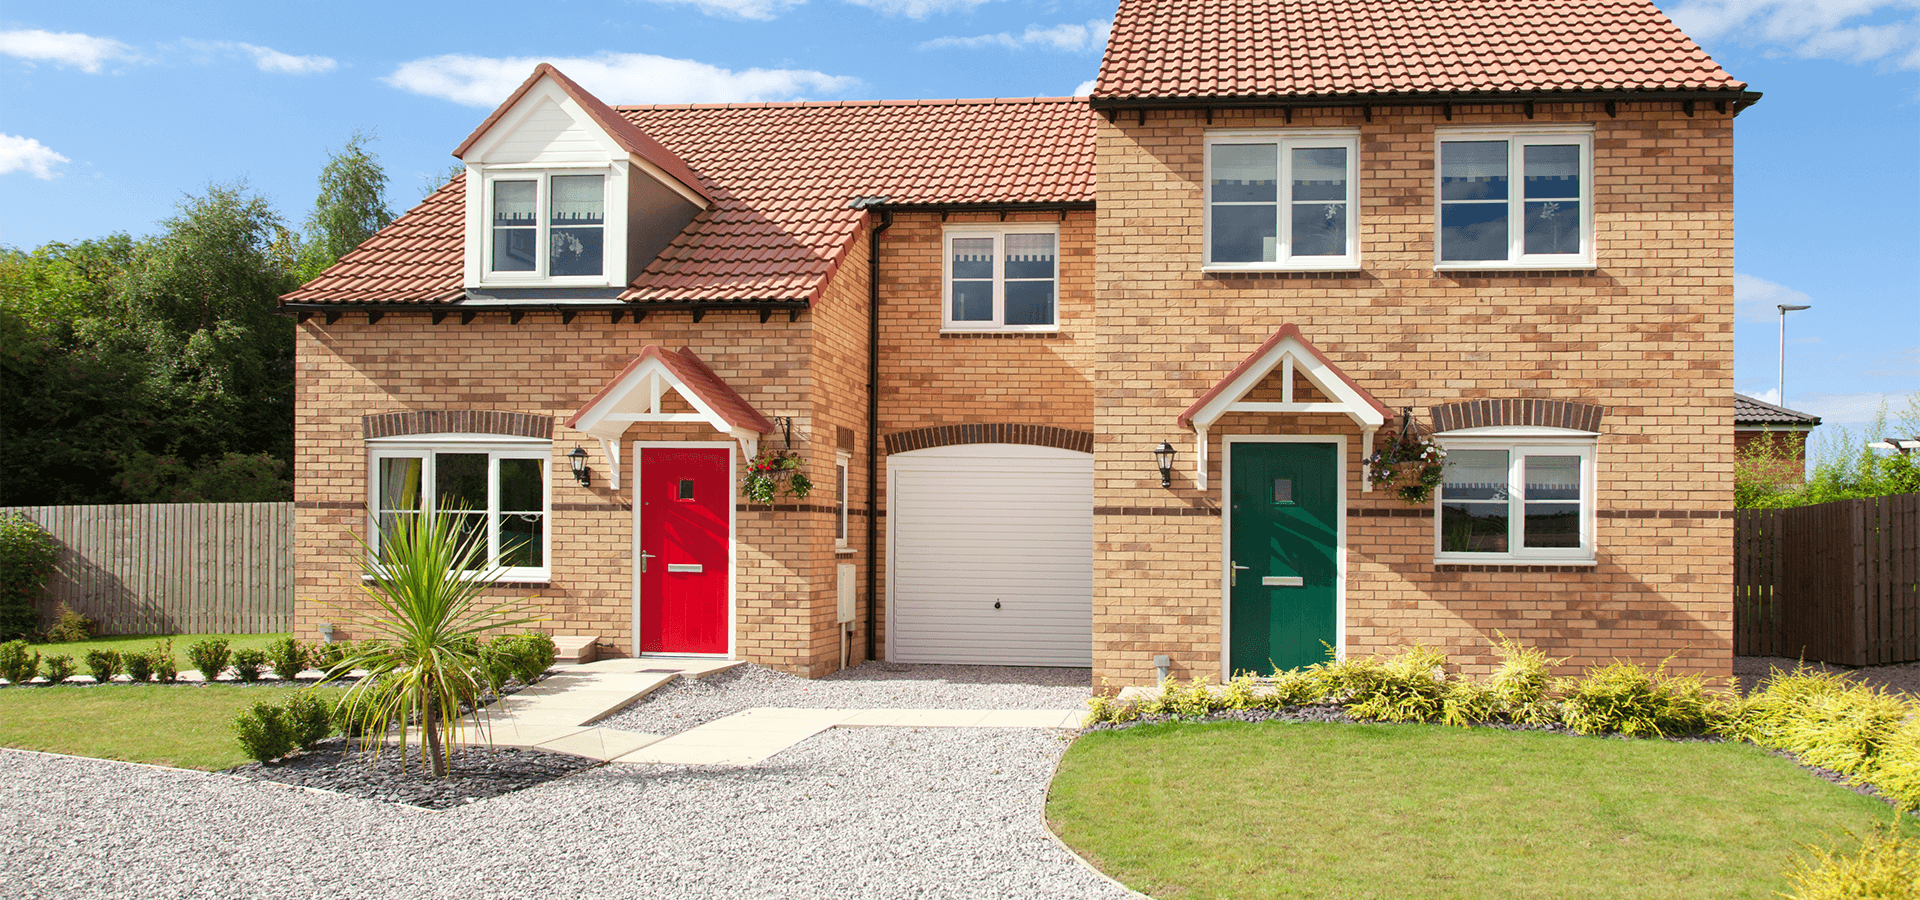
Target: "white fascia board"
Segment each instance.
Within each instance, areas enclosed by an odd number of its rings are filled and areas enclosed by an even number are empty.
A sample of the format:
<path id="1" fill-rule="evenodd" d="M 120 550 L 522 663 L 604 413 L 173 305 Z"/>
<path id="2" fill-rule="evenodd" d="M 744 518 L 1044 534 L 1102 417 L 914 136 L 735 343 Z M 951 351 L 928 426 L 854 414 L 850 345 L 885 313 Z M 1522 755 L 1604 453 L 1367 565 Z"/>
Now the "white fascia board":
<path id="1" fill-rule="evenodd" d="M 634 421 L 663 421 L 658 413 L 653 413 L 653 403 L 661 393 L 652 383 L 663 384 L 670 388 L 697 411 L 697 421 L 706 423 L 720 433 L 732 435 L 737 430 L 675 376 L 669 367 L 657 358 L 650 358 L 625 376 L 596 408 L 581 417 L 575 429 L 603 439 L 618 439 Z M 636 398 L 643 405 L 641 409 L 633 409 Z M 687 421 L 677 417 L 668 421 Z"/>
<path id="2" fill-rule="evenodd" d="M 1313 404 L 1317 409 L 1300 411 L 1344 412 L 1363 428 L 1382 426 L 1385 418 L 1326 365 L 1306 350 L 1296 338 L 1289 336 L 1269 351 L 1269 358 L 1246 371 L 1192 417 L 1196 428 L 1207 428 L 1241 402 L 1241 398 L 1289 359 L 1292 369 L 1299 372 L 1320 391 L 1335 402 L 1328 404 Z"/>
<path id="3" fill-rule="evenodd" d="M 543 77 L 541 81 L 528 90 L 504 116 L 468 149 L 464 161 L 483 162 L 504 137 L 518 130 L 542 103 L 551 101 L 578 124 L 593 135 L 596 143 L 606 152 L 610 160 L 624 158 L 626 153 L 594 118 L 588 114 L 549 77 Z"/>

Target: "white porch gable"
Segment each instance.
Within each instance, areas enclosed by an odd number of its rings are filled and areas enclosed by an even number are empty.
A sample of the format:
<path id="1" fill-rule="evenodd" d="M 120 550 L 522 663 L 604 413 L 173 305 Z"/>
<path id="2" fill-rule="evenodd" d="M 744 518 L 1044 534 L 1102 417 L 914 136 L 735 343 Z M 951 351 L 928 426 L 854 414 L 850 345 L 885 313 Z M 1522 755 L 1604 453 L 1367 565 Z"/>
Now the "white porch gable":
<path id="1" fill-rule="evenodd" d="M 1304 338 L 1296 324 L 1286 324 L 1179 416 L 1179 423 L 1196 433 L 1196 486 L 1205 491 L 1207 483 L 1209 428 L 1227 413 L 1335 413 L 1347 415 L 1363 430 L 1362 452 L 1370 452 L 1375 432 L 1394 416 L 1392 411 L 1355 382 Z M 1281 373 L 1282 399 L 1278 401 L 1250 401 L 1242 399 L 1277 369 Z M 1293 394 L 1296 372 L 1329 400 L 1296 402 Z"/>
<path id="2" fill-rule="evenodd" d="M 596 396 L 565 422 L 566 426 L 597 438 L 611 466 L 610 487 L 619 490 L 620 437 L 633 423 L 703 423 L 739 441 L 748 459 L 756 453 L 758 437 L 773 430 L 773 425 L 686 347 L 674 352 L 650 344 Z M 685 401 L 695 412 L 671 412 L 663 410 L 662 400 L 671 392 Z"/>

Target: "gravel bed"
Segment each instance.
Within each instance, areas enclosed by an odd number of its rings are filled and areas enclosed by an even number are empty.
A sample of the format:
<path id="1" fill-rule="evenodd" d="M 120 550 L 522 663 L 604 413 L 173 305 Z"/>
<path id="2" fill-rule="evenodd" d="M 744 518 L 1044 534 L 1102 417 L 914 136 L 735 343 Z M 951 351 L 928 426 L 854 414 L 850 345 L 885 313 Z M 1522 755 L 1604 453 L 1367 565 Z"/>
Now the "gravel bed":
<path id="1" fill-rule="evenodd" d="M 744 665 L 701 679 L 679 679 L 597 724 L 602 727 L 652 734 L 673 734 L 754 707 L 865 709 L 1083 709 L 1092 692 L 1090 670 L 1064 668 L 917 665 L 871 662 L 812 681 L 755 665 Z"/>
<path id="2" fill-rule="evenodd" d="M 356 797 L 434 809 L 446 809 L 528 788 L 599 765 L 598 760 L 531 749 L 476 746 L 464 748 L 455 758 L 447 778 L 431 777 L 420 745 L 409 746 L 404 767 L 397 745 L 391 745 L 371 759 L 357 750 L 357 742 L 336 736 L 322 741 L 310 751 L 271 763 L 252 763 L 226 770 L 226 774 L 252 779 L 333 791 Z"/>
<path id="3" fill-rule="evenodd" d="M 1059 734 L 1044 729 L 833 729 L 750 769 L 608 765 L 486 801 L 437 812 L 219 775 L 0 749 L 0 895 L 38 900 L 221 898 L 578 898 L 1124 898 L 1130 895 L 1084 868 L 1046 835 L 1040 810 L 1052 770 L 1066 744 Z"/>
<path id="4" fill-rule="evenodd" d="M 1810 670 L 1847 675 L 1854 680 L 1886 690 L 1901 691 L 1920 697 L 1920 662 L 1855 668 L 1809 661 L 1805 666 Z M 1735 657 L 1733 661 L 1733 673 L 1737 679 L 1742 693 L 1751 693 L 1768 673 L 1776 669 L 1789 672 L 1801 665 L 1801 661 L 1784 657 Z"/>

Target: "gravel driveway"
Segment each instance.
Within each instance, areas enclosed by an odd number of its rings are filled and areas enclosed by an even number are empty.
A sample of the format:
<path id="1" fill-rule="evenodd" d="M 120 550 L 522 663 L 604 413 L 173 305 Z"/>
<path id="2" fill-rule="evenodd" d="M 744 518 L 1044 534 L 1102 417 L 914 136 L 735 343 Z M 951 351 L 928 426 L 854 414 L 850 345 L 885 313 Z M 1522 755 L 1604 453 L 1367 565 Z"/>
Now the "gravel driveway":
<path id="1" fill-rule="evenodd" d="M 609 765 L 510 795 L 439 813 L 218 775 L 0 750 L 0 896 L 113 900 L 221 897 L 436 898 L 1123 898 L 1130 895 L 1084 869 L 1047 837 L 1039 812 L 1053 766 L 1066 746 L 1062 734 L 1044 729 L 832 729 L 749 769 Z M 906 687 L 859 686 L 879 698 L 959 690 L 949 678 L 909 679 Z"/>

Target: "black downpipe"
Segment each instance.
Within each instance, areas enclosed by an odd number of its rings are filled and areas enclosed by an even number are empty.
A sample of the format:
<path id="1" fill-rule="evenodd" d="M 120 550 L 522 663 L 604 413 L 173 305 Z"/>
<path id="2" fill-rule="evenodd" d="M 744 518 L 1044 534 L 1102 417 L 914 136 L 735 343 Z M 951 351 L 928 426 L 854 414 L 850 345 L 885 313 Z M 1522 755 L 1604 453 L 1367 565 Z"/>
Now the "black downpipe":
<path id="1" fill-rule="evenodd" d="M 880 224 L 870 230 L 869 267 L 870 292 L 867 433 L 867 497 L 869 513 L 866 540 L 867 566 L 865 576 L 867 598 L 865 660 L 870 662 L 876 658 L 876 644 L 878 588 L 877 569 L 878 530 L 877 473 L 879 430 L 878 424 L 880 367 L 879 361 L 880 307 L 879 237 L 893 224 L 893 212 L 882 208 Z"/>

